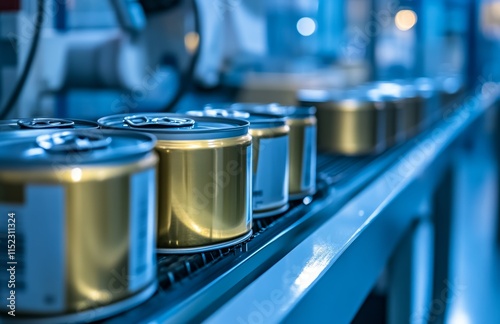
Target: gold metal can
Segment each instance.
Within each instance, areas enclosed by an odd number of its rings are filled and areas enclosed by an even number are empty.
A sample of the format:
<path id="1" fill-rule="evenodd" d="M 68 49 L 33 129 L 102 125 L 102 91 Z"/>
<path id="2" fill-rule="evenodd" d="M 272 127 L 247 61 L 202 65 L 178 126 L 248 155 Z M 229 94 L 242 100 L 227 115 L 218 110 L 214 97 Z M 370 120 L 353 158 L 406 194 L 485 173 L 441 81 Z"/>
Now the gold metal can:
<path id="1" fill-rule="evenodd" d="M 191 111 L 187 112 L 188 115 L 199 116 L 208 116 L 245 119 L 250 122 L 250 128 L 249 132 L 252 137 L 252 154 L 253 158 L 252 167 L 252 193 L 253 219 L 273 216 L 285 212 L 289 208 L 288 199 L 289 195 L 288 190 L 289 172 L 288 167 L 289 163 L 288 159 L 289 145 L 289 128 L 284 118 L 270 114 L 254 113 L 232 110 L 230 109 L 230 105 L 222 104 L 217 105 L 206 105 L 203 111 Z"/>
<path id="2" fill-rule="evenodd" d="M 316 193 L 316 158 L 317 154 L 316 149 L 317 121 L 315 116 L 316 108 L 312 107 L 304 107 L 282 106 L 275 104 L 238 103 L 231 105 L 231 109 L 243 111 L 272 114 L 285 117 L 286 123 L 290 128 L 289 135 L 289 200 L 299 200 Z"/>
<path id="3" fill-rule="evenodd" d="M 441 110 L 441 116 L 447 116 L 458 107 L 460 100 L 464 96 L 465 92 L 465 88 L 464 83 L 460 76 L 456 75 L 439 76 L 436 80 L 439 98 L 439 103 Z"/>
<path id="4" fill-rule="evenodd" d="M 288 158 L 289 150 L 289 126 L 281 123 L 275 127 L 263 128 L 251 128 L 250 133 L 253 139 L 253 172 L 254 176 L 253 195 L 253 212 L 254 218 L 259 218 L 273 216 L 285 212 L 289 207 L 288 203 L 289 197 L 289 162 Z"/>
<path id="5" fill-rule="evenodd" d="M 387 98 L 394 102 L 396 109 L 396 142 L 401 142 L 412 137 L 423 129 L 425 114 L 425 107 L 423 98 L 419 94 L 415 86 L 403 80 L 392 82 L 376 82 L 365 86 L 364 89 L 375 93 L 379 96 Z"/>
<path id="6" fill-rule="evenodd" d="M 317 108 L 318 128 L 318 150 L 335 154 L 350 155 L 361 155 L 377 153 L 385 149 L 388 142 L 393 141 L 396 132 L 389 121 L 389 117 L 394 118 L 396 110 L 385 102 L 357 91 L 350 91 L 336 92 L 316 90 L 304 90 L 299 93 L 299 100 L 302 105 L 313 105 Z"/>
<path id="7" fill-rule="evenodd" d="M 347 155 L 355 155 L 375 153 L 382 151 L 385 147 L 385 137 L 380 134 L 380 115 L 384 111 L 378 111 L 374 104 L 366 102 L 361 102 L 343 101 L 316 105 L 318 110 L 317 114 L 318 118 L 318 149 L 329 152 Z"/>
<path id="8" fill-rule="evenodd" d="M 406 132 L 406 139 L 410 138 L 416 135 L 423 130 L 424 125 L 425 111 L 425 102 L 423 97 L 419 93 L 417 89 L 414 85 L 406 83 L 402 85 L 402 101 L 403 109 L 407 110 L 405 121 L 404 128 Z"/>
<path id="9" fill-rule="evenodd" d="M 301 199 L 316 192 L 316 151 L 317 121 L 314 115 L 306 116 L 289 116 L 287 120 L 287 124 L 290 128 L 290 149 L 289 162 L 290 166 L 289 189 L 290 199 L 293 200 Z M 312 109 L 308 108 L 309 112 Z"/>
<path id="10" fill-rule="evenodd" d="M 419 96 L 421 98 L 423 107 L 422 112 L 422 120 L 421 129 L 426 129 L 439 119 L 442 115 L 442 111 L 439 106 L 438 85 L 437 81 L 435 79 L 427 78 L 418 78 L 414 81 L 414 85 Z"/>
<path id="11" fill-rule="evenodd" d="M 251 234 L 252 219 L 251 204 L 252 182 L 252 154 L 251 137 L 248 132 L 249 123 L 243 120 L 209 117 L 198 117 L 175 114 L 120 115 L 105 117 L 98 121 L 101 127 L 116 129 L 130 129 L 143 132 L 148 132 L 156 136 L 158 140 L 156 150 L 160 157 L 159 172 L 157 251 L 161 253 L 194 253 L 233 245 L 247 239 Z"/>
<path id="12" fill-rule="evenodd" d="M 18 140 L 0 142 L 0 215 L 13 220 L 0 230 L 4 239 L 9 239 L 9 266 L 14 274 L 12 285 L 1 285 L 0 293 L 4 301 L 15 295 L 15 318 L 24 321 L 57 323 L 94 321 L 128 309 L 146 300 L 156 291 L 156 257 L 154 248 L 156 211 L 155 197 L 157 157 L 153 150 L 155 141 L 151 136 L 129 132 L 113 132 L 97 130 L 74 131 L 68 130 L 30 136 L 25 132 L 10 133 L 12 139 L 18 133 Z"/>
<path id="13" fill-rule="evenodd" d="M 410 115 L 404 103 L 400 97 L 382 92 L 377 89 L 360 87 L 361 93 L 363 98 L 375 106 L 380 113 L 379 123 L 380 130 L 385 138 L 385 148 L 388 148 L 405 140 L 407 136 L 407 127 L 405 126 Z"/>
<path id="14" fill-rule="evenodd" d="M 378 100 L 379 109 L 385 110 L 385 129 L 386 145 L 386 149 L 398 143 L 398 135 L 400 132 L 400 127 L 398 127 L 398 109 L 396 101 L 392 98 L 387 98 L 383 97 Z"/>

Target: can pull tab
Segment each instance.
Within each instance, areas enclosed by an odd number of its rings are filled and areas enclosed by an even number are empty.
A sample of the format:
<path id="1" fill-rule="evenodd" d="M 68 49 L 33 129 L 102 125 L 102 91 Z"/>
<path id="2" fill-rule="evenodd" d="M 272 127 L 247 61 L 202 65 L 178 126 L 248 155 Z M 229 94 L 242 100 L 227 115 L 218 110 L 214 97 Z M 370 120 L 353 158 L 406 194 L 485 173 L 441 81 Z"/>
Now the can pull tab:
<path id="1" fill-rule="evenodd" d="M 61 132 L 37 136 L 36 143 L 42 148 L 51 153 L 64 152 L 86 151 L 91 150 L 105 148 L 111 143 L 112 139 L 108 137 L 97 134 L 82 133 L 66 131 L 67 132 Z"/>
<path id="2" fill-rule="evenodd" d="M 131 127 L 138 128 L 169 128 L 190 127 L 194 126 L 195 122 L 193 119 L 186 118 L 170 117 L 160 117 L 138 116 L 129 116 L 124 118 L 124 122 Z"/>
<path id="3" fill-rule="evenodd" d="M 73 121 L 69 120 L 53 118 L 32 118 L 28 119 L 22 119 L 17 122 L 21 128 L 36 129 L 47 129 L 68 128 L 73 127 L 75 123 Z"/>

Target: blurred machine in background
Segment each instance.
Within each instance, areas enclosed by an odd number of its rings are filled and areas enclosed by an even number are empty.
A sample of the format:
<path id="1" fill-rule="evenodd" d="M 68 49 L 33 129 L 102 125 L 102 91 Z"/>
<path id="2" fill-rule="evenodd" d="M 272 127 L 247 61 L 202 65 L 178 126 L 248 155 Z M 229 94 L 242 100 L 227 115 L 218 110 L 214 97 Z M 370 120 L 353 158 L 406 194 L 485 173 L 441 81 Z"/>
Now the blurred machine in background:
<path id="1" fill-rule="evenodd" d="M 183 108 L 188 105 L 196 105 L 199 94 L 192 91 L 179 106 L 177 92 L 197 85 L 198 89 L 222 89 L 221 93 L 239 101 L 295 103 L 296 90 L 304 88 L 344 88 L 373 80 L 406 79 L 420 77 L 445 78 L 454 77 L 446 86 L 463 86 L 472 72 L 478 75 L 484 67 L 492 78 L 498 69 L 486 60 L 494 51 L 481 49 L 494 49 L 498 32 L 498 6 L 496 2 L 446 1 L 394 1 L 390 0 L 314 1 L 295 0 L 253 1 L 230 0 L 204 1 L 82 1 L 44 0 L 44 17 L 39 46 L 26 86 L 29 90 L 22 93 L 14 116 L 49 115 L 95 118 L 103 115 L 128 111 L 157 111 Z M 36 1 L 8 0 L 0 7 L 2 20 L 2 59 L 1 98 L 3 105 L 14 84 L 13 80 L 24 64 L 36 27 L 37 8 Z M 481 29 L 472 28 L 477 22 Z"/>
<path id="2" fill-rule="evenodd" d="M 40 37 L 40 44 L 26 86 L 30 90 L 24 92 L 20 98 L 15 115 L 79 116 L 89 118 L 96 118 L 106 113 L 116 113 L 134 110 L 160 110 L 166 107 L 173 98 L 179 83 L 177 72 L 189 68 L 190 52 L 196 51 L 196 36 L 186 37 L 186 47 L 184 43 L 184 34 L 194 27 L 192 14 L 183 14 L 193 6 L 189 1 L 165 1 L 160 5 L 149 5 L 145 0 L 143 6 L 137 1 L 57 1 L 44 1 L 43 14 L 45 18 Z M 2 30 L 5 46 L 10 53 L 10 65 L 3 74 L 2 87 L 5 94 L 11 92 L 16 69 L 21 69 L 34 34 L 37 13 L 35 1 L 24 1 L 20 10 L 2 12 L 2 21 L 8 22 Z"/>

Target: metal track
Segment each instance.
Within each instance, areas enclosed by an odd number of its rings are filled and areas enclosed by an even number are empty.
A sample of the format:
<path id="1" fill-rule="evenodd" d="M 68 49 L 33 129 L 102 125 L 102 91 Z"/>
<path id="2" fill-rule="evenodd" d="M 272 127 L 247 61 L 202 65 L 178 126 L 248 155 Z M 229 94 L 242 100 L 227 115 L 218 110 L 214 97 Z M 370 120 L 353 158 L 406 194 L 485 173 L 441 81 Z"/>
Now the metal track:
<path id="1" fill-rule="evenodd" d="M 247 250 L 246 245 L 250 243 L 256 236 L 265 235 L 268 228 L 286 223 L 279 220 L 293 216 L 299 207 L 304 206 L 304 202 L 296 202 L 291 204 L 290 209 L 284 214 L 254 221 L 253 226 L 254 235 L 246 241 L 234 247 L 216 250 L 215 251 L 196 254 L 159 256 L 158 261 L 158 276 L 160 284 L 164 291 L 179 282 L 190 277 L 194 272 L 201 272 L 207 267 L 225 257 L 233 257 L 238 253 Z M 344 179 L 348 179 L 350 175 L 360 170 L 370 162 L 375 157 L 349 157 L 325 155 L 318 156 L 318 186 L 320 190 L 317 195 L 321 195 L 322 191 L 328 187 Z M 312 197 L 307 200 L 316 198 Z"/>
<path id="2" fill-rule="evenodd" d="M 388 166 L 399 155 L 400 147 L 394 147 L 381 155 L 373 156 L 351 157 L 323 154 L 318 154 L 317 165 L 317 193 L 313 196 L 297 202 L 291 202 L 289 210 L 281 215 L 253 221 L 253 235 L 246 241 L 233 247 L 198 254 L 180 255 L 158 255 L 158 268 L 159 292 L 149 301 L 133 310 L 117 316 L 109 320 L 110 323 L 125 321 L 141 321 L 140 313 L 145 314 L 159 311 L 154 299 L 165 301 L 172 301 L 171 305 L 164 305 L 164 311 L 168 311 L 168 308 L 181 304 L 183 299 L 188 299 L 190 294 L 205 286 L 210 284 L 210 280 L 232 269 L 235 265 L 250 255 L 252 251 L 256 251 L 264 247 L 270 241 L 299 221 L 307 213 L 314 202 L 322 199 L 334 185 L 341 184 L 358 175 L 368 168 L 373 164 L 376 169 L 381 170 L 383 164 Z M 372 163 L 381 160 L 386 163 Z"/>

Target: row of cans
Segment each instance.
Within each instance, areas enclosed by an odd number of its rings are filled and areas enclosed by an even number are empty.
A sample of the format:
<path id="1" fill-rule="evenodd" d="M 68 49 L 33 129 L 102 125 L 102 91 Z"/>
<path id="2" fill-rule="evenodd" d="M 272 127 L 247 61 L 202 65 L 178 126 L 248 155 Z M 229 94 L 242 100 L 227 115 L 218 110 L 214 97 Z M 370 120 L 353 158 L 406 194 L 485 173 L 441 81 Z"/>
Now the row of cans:
<path id="1" fill-rule="evenodd" d="M 0 215 L 16 214 L 15 234 L 18 251 L 13 259 L 23 265 L 18 277 L 17 312 L 28 322 L 72 322 L 91 321 L 109 316 L 143 302 L 156 291 L 156 253 L 195 253 L 237 244 L 251 237 L 253 218 L 274 216 L 287 210 L 289 200 L 300 199 L 315 193 L 316 123 L 314 108 L 287 107 L 276 105 L 233 104 L 221 106 L 208 106 L 202 111 L 195 111 L 184 114 L 162 114 L 118 115 L 101 118 L 97 123 L 84 121 L 46 118 L 25 119 L 0 122 Z M 8 298 L 10 291 L 1 286 L 1 297 Z M 13 235 L 2 230 L 1 236 Z"/>
<path id="2" fill-rule="evenodd" d="M 354 155 L 377 154 L 394 145 L 404 142 L 428 127 L 446 113 L 444 109 L 449 107 L 450 103 L 461 95 L 460 88 L 456 88 L 453 92 L 440 91 L 432 79 L 421 78 L 413 82 L 375 82 L 344 90 L 304 90 L 299 92 L 298 99 L 301 105 L 311 105 L 317 107 L 318 127 L 318 150 L 326 152 L 345 155 Z"/>

